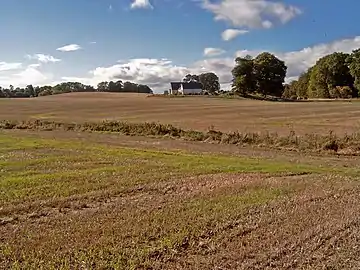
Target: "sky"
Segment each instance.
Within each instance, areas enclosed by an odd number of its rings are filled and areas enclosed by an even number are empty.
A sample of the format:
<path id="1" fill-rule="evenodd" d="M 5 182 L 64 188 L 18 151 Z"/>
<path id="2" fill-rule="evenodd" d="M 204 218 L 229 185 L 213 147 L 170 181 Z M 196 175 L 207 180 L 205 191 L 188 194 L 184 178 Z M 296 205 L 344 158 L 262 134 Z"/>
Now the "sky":
<path id="1" fill-rule="evenodd" d="M 288 67 L 287 82 L 295 79 L 321 57 L 336 51 L 349 52 L 360 47 L 359 15 L 360 0 L 336 1 L 290 0 L 77 0 L 0 0 L 0 86 L 54 85 L 60 82 L 77 81 L 94 86 L 101 81 L 118 80 L 129 81 L 149 85 L 156 93 L 169 89 L 170 81 L 179 81 L 188 73 L 214 72 L 219 76 L 222 89 L 229 89 L 231 80 L 231 70 L 235 65 L 234 61 L 237 56 L 256 55 L 264 51 L 270 52 L 286 62 Z"/>

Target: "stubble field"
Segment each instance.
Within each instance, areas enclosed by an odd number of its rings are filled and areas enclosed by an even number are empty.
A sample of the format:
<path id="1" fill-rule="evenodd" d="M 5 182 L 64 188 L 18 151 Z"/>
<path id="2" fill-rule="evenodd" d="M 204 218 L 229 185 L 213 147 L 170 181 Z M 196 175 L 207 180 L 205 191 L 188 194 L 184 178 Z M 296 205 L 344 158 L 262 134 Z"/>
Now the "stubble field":
<path id="1" fill-rule="evenodd" d="M 360 157 L 356 156 L 336 156 L 330 152 L 318 153 L 294 152 L 238 145 L 192 142 L 169 138 L 155 138 L 104 133 L 74 131 L 0 130 L 0 269 L 360 269 L 360 245 L 359 192 Z M 265 119 L 280 122 L 289 121 L 292 116 L 307 123 L 303 128 L 300 124 L 298 132 L 327 132 L 328 126 L 321 123 L 343 117 L 333 128 L 342 133 L 356 131 L 357 119 L 344 117 L 358 115 L 357 103 L 271 103 L 255 101 L 227 100 L 204 98 L 149 98 L 132 95 L 80 94 L 24 100 L 0 100 L 0 119 L 50 119 L 66 122 L 97 121 L 108 118 L 138 122 L 149 121 L 168 122 L 185 128 L 206 129 L 212 125 L 221 130 L 243 130 L 289 132 L 286 126 L 266 124 Z M 314 113 L 323 115 L 315 118 Z"/>
<path id="2" fill-rule="evenodd" d="M 106 119 L 133 122 L 154 122 L 169 123 L 186 129 L 207 130 L 210 126 L 222 131 L 263 132 L 275 132 L 288 134 L 290 130 L 294 130 L 297 134 L 312 133 L 326 133 L 333 131 L 340 135 L 346 132 L 351 133 L 358 130 L 360 126 L 360 102 L 350 102 L 346 101 L 336 102 L 290 102 L 286 103 L 249 100 L 242 100 L 218 98 L 197 97 L 171 98 L 149 97 L 139 94 L 86 93 L 78 93 L 29 99 L 6 99 L 0 100 L 0 119 L 44 119 L 68 122 L 100 121 Z"/>

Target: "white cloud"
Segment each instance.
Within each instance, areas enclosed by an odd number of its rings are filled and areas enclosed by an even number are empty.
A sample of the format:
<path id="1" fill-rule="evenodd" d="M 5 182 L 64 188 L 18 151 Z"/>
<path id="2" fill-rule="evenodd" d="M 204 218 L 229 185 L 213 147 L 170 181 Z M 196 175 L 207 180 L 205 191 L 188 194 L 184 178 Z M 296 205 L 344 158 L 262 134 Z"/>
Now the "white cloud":
<path id="1" fill-rule="evenodd" d="M 28 67 L 34 68 L 38 68 L 42 65 L 39 63 L 35 64 L 30 64 Z"/>
<path id="2" fill-rule="evenodd" d="M 14 63 L 0 62 L 0 72 L 2 71 L 6 71 L 20 69 L 22 67 L 22 63 Z"/>
<path id="3" fill-rule="evenodd" d="M 249 32 L 248 30 L 231 29 L 225 29 L 227 30 L 223 31 L 221 35 L 223 40 L 225 41 L 229 41 L 237 37 L 237 36 L 245 34 Z"/>
<path id="4" fill-rule="evenodd" d="M 131 81 L 142 84 L 146 84 L 155 91 L 159 91 L 161 92 L 168 89 L 171 81 L 180 81 L 187 73 L 198 74 L 205 72 L 216 72 L 220 78 L 220 82 L 225 86 L 228 85 L 231 80 L 231 75 L 230 71 L 234 64 L 234 59 L 228 58 L 218 58 L 208 59 L 196 62 L 188 67 L 176 65 L 167 59 L 152 59 L 142 58 L 140 59 L 132 59 L 128 61 L 121 60 L 119 63 L 108 67 L 99 67 L 89 72 L 90 76 L 81 78 L 75 77 L 63 77 L 62 80 L 67 81 L 78 81 L 86 84 L 95 85 L 102 81 L 116 80 Z"/>
<path id="5" fill-rule="evenodd" d="M 70 45 L 66 45 L 62 47 L 56 49 L 56 50 L 64 52 L 68 52 L 75 51 L 82 49 L 80 45 L 76 44 L 68 44 Z"/>
<path id="6" fill-rule="evenodd" d="M 218 56 L 225 53 L 226 52 L 222 49 L 218 48 L 205 48 L 204 51 L 204 56 L 209 57 L 214 56 Z"/>
<path id="7" fill-rule="evenodd" d="M 142 84 L 146 84 L 155 89 L 156 88 L 160 89 L 164 88 L 167 89 L 170 81 L 177 80 L 181 80 L 186 74 L 190 72 L 190 68 L 174 65 L 169 59 L 148 59 L 132 59 L 128 61 L 119 61 L 119 63 L 108 67 L 99 67 L 89 72 L 90 76 L 83 78 L 63 77 L 62 79 L 69 81 L 80 81 L 86 84 L 95 85 L 101 81 L 112 80 L 116 80 L 131 81 Z"/>
<path id="8" fill-rule="evenodd" d="M 202 7 L 215 14 L 215 20 L 219 21 L 222 20 L 230 23 L 234 26 L 238 27 L 261 28 L 268 28 L 272 27 L 274 23 L 279 22 L 284 24 L 286 23 L 301 13 L 301 10 L 297 7 L 291 5 L 287 5 L 279 1 L 278 2 L 266 0 L 221 0 L 215 3 L 209 0 L 202 0 Z"/>
<path id="9" fill-rule="evenodd" d="M 87 84 L 96 85 L 98 82 L 108 80 L 126 80 L 148 85 L 153 89 L 160 92 L 169 88 L 169 82 L 181 80 L 187 73 L 198 74 L 205 72 L 214 72 L 219 76 L 221 85 L 223 89 L 229 89 L 232 78 L 231 71 L 235 64 L 234 57 L 204 59 L 187 66 L 177 66 L 171 60 L 165 59 L 139 59 L 123 60 L 114 65 L 106 67 L 99 67 L 89 72 L 89 76 L 83 78 L 65 77 L 61 79 L 68 81 L 79 81 Z M 296 51 L 282 52 L 272 52 L 277 56 L 285 61 L 288 67 L 287 81 L 295 79 L 304 71 L 313 65 L 319 58 L 336 51 L 343 52 L 349 52 L 360 47 L 360 36 L 349 39 L 345 39 L 326 44 L 320 44 Z M 243 50 L 237 52 L 237 56 L 244 56 L 248 54 L 255 56 L 264 50 Z"/>
<path id="10" fill-rule="evenodd" d="M 235 57 L 219 57 L 200 60 L 186 66 L 182 65 L 178 66 L 168 59 L 161 59 L 145 58 L 125 60 L 119 61 L 113 65 L 98 67 L 88 72 L 88 74 L 82 77 L 63 77 L 55 82 L 65 81 L 78 81 L 86 84 L 95 85 L 102 81 L 116 80 L 131 81 L 142 84 L 147 84 L 155 91 L 161 92 L 168 89 L 170 81 L 176 81 L 181 80 L 187 73 L 198 74 L 206 72 L 214 72 L 219 76 L 222 89 L 229 89 L 232 78 L 231 71 L 234 66 Z M 286 81 L 296 79 L 298 75 L 313 65 L 319 58 L 336 51 L 341 52 L 349 52 L 360 47 L 360 36 L 336 41 L 326 44 L 319 44 L 296 51 L 280 52 L 271 52 L 285 61 L 288 67 L 288 72 Z M 38 68 L 38 64 L 33 64 L 12 75 L 0 75 L 0 85 L 7 86 L 10 84 L 23 86 L 30 83 L 35 85 L 54 84 L 53 75 L 41 72 Z M 265 50 L 243 50 L 236 53 L 239 56 L 244 56 L 248 54 L 255 56 Z M 14 65 L 20 70 L 22 65 Z M 0 74 L 5 74 L 11 71 L 6 71 Z M 0 66 L 4 63 L 0 63 Z"/>
<path id="11" fill-rule="evenodd" d="M 36 54 L 32 55 L 27 55 L 26 57 L 29 59 L 37 60 L 38 62 L 43 63 L 51 63 L 60 62 L 61 60 L 62 59 L 58 59 L 50 55 L 40 54 Z"/>
<path id="12" fill-rule="evenodd" d="M 133 0 L 132 4 L 131 5 L 131 9 L 144 8 L 154 9 L 153 8 L 153 7 L 150 2 L 149 0 Z"/>
<path id="13" fill-rule="evenodd" d="M 53 78 L 52 74 L 46 74 L 38 70 L 36 65 L 38 65 L 39 64 L 34 64 L 28 66 L 24 69 L 19 72 L 5 76 L 0 76 L 0 86 L 4 87 L 8 87 L 9 85 L 13 85 L 16 87 L 25 87 L 25 86 L 30 84 L 37 85 L 43 85 L 47 83 L 51 82 L 52 78 Z"/>

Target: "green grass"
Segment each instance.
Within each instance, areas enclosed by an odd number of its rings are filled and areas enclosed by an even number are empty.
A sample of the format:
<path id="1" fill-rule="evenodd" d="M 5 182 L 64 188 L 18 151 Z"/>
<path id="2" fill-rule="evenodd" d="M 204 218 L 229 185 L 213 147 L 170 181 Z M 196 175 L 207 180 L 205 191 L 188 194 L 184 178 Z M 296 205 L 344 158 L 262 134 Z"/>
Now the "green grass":
<path id="1" fill-rule="evenodd" d="M 21 221 L 16 235 L 0 226 L 0 231 L 5 237 L 0 246 L 0 256 L 5 260 L 7 268 L 40 269 L 76 269 L 82 267 L 102 269 L 134 269 L 142 267 L 152 266 L 170 261 L 183 252 L 192 248 L 198 252 L 211 252 L 212 244 L 224 240 L 226 229 L 241 218 L 247 207 L 254 207 L 291 196 L 300 188 L 306 188 L 303 184 L 289 181 L 283 185 L 264 182 L 250 183 L 244 186 L 226 186 L 192 194 L 198 187 L 206 184 L 206 180 L 197 179 L 182 184 L 181 180 L 191 176 L 222 173 L 263 173 L 273 175 L 285 173 L 296 173 L 357 175 L 360 171 L 356 168 L 324 167 L 278 160 L 208 154 L 201 155 L 183 152 L 144 150 L 73 140 L 61 140 L 43 139 L 0 132 L 0 218 L 45 211 L 46 207 L 62 209 L 73 202 L 81 204 L 95 204 L 104 199 L 125 200 L 115 206 L 101 206 L 94 212 L 89 213 L 85 211 L 70 215 L 57 216 L 38 223 L 27 220 Z M 190 188 L 183 194 L 168 194 L 163 190 L 167 186 L 182 186 Z M 205 247 L 196 247 L 204 238 L 210 241 Z"/>
<path id="2" fill-rule="evenodd" d="M 134 149 L 128 148 L 110 148 L 104 145 L 88 144 L 82 142 L 49 140 L 29 138 L 16 138 L 5 135 L 0 135 L 1 154 L 5 157 L 0 163 L 0 169 L 2 173 L 0 177 L 0 200 L 1 204 L 52 198 L 57 197 L 64 197 L 109 188 L 120 190 L 144 183 L 162 181 L 182 175 L 195 175 L 228 172 L 246 172 L 279 173 L 285 172 L 300 173 L 308 172 L 313 173 L 326 171 L 331 168 L 321 168 L 308 165 L 288 163 L 244 157 L 231 157 L 216 155 L 206 155 L 202 156 L 184 153 Z M 19 155 L 19 153 L 26 153 L 26 155 Z"/>
<path id="3" fill-rule="evenodd" d="M 15 138 L 8 135 L 0 134 L 1 154 L 4 158 L 0 162 L 0 200 L 1 204 L 52 198 L 57 197 L 65 197 L 109 188 L 113 190 L 121 190 L 145 183 L 161 181 L 180 176 L 208 174 L 229 172 L 292 173 L 310 173 L 339 172 L 357 174 L 357 169 L 329 168 L 272 160 L 243 157 L 232 157 L 217 155 L 197 155 L 179 152 L 171 152 L 148 150 L 143 150 L 119 147 L 115 148 L 97 144 L 88 144 L 83 142 L 50 140 L 30 138 Z"/>

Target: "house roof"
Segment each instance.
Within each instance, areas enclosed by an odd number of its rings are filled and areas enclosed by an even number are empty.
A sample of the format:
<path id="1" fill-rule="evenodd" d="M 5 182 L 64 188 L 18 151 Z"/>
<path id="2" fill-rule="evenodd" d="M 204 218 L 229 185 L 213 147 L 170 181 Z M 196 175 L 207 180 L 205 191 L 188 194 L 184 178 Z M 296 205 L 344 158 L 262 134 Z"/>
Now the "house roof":
<path id="1" fill-rule="evenodd" d="M 183 89 L 202 89 L 202 84 L 198 82 L 185 82 L 187 83 L 182 83 L 183 87 Z"/>
<path id="2" fill-rule="evenodd" d="M 173 90 L 179 90 L 182 85 L 183 89 L 202 89 L 202 84 L 198 82 L 171 82 L 171 89 Z"/>
<path id="3" fill-rule="evenodd" d="M 181 86 L 182 83 L 180 82 L 171 82 L 171 89 L 174 90 L 179 90 Z"/>

